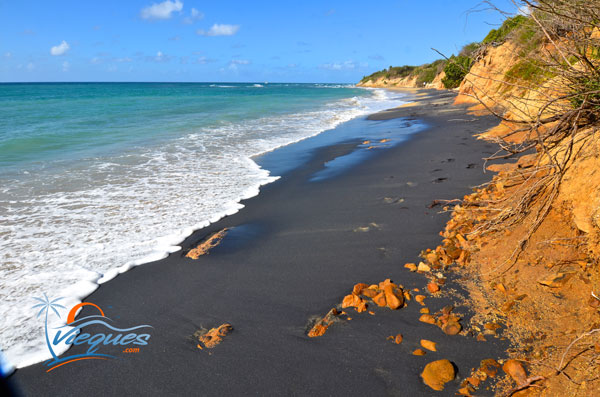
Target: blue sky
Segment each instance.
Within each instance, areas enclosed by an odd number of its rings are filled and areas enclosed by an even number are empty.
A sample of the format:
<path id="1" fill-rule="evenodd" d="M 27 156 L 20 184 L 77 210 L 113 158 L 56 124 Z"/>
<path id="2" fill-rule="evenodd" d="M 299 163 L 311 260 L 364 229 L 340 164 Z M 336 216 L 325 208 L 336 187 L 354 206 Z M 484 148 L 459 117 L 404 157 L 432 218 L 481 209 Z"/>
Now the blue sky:
<path id="1" fill-rule="evenodd" d="M 476 0 L 434 1 L 404 0 L 379 2 L 367 1 L 200 1 L 196 0 L 58 1 L 0 1 L 0 81 L 189 81 L 356 82 L 363 76 L 391 65 L 420 64 L 439 58 L 431 46 L 449 55 L 458 51 L 463 44 L 481 40 L 490 29 L 498 26 L 502 19 L 499 13 L 489 10 L 467 12 L 482 2 Z M 507 0 L 495 2 L 509 12 L 514 10 Z"/>

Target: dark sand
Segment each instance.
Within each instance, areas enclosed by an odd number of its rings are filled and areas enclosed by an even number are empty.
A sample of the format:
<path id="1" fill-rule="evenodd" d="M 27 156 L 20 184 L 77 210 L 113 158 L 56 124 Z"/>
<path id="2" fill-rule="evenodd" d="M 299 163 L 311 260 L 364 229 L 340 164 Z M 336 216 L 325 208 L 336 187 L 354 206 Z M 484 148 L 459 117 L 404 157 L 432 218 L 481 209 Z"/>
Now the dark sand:
<path id="1" fill-rule="evenodd" d="M 467 115 L 464 108 L 448 106 L 455 94 L 430 90 L 421 104 L 376 114 L 360 122 L 366 137 L 372 127 L 398 128 L 398 116 L 421 120 L 429 127 L 411 137 L 408 141 L 387 150 L 382 149 L 334 178 L 309 183 L 310 176 L 323 168 L 323 163 L 353 150 L 360 140 L 356 138 L 315 150 L 309 160 L 276 182 L 262 188 L 259 196 L 245 201 L 243 210 L 193 234 L 184 244 L 182 250 L 165 259 L 133 269 L 102 286 L 86 300 L 97 304 L 120 326 L 149 324 L 154 327 L 149 345 L 136 354 L 119 354 L 122 360 L 86 360 L 65 365 L 48 373 L 42 364 L 20 369 L 9 379 L 27 395 L 345 395 L 360 396 L 391 395 L 455 395 L 460 380 L 448 384 L 444 392 L 435 392 L 423 384 L 418 376 L 426 363 L 446 357 L 455 363 L 462 378 L 483 359 L 502 356 L 503 346 L 497 341 L 482 343 L 471 337 L 444 335 L 439 328 L 418 322 L 420 305 L 413 301 L 405 308 L 395 311 L 375 307 L 376 316 L 349 310 L 354 320 L 333 325 L 322 338 L 308 338 L 305 331 L 310 318 L 324 314 L 342 300 L 356 282 L 375 283 L 388 278 L 409 288 L 424 287 L 426 278 L 403 268 L 405 262 L 416 262 L 421 249 L 436 247 L 448 216 L 426 207 L 432 200 L 462 197 L 470 188 L 491 178 L 483 173 L 481 158 L 495 150 L 492 144 L 476 140 L 473 135 L 498 123 L 494 118 Z M 200 350 L 190 336 L 200 327 L 212 328 L 226 322 L 236 328 L 217 348 Z M 210 254 L 195 261 L 184 257 L 185 252 L 211 233 L 230 226 L 236 227 Z M 411 355 L 422 337 L 438 342 L 438 351 L 421 357 Z M 432 313 L 448 303 L 443 299 L 427 299 Z M 400 332 L 405 342 L 397 346 L 385 338 Z M 353 231 L 373 223 L 379 225 L 366 232 Z M 276 154 L 263 158 L 266 166 L 276 158 Z M 85 351 L 80 345 L 71 349 L 68 354 Z M 389 203 L 385 198 L 403 198 L 403 202 Z M 460 306 L 457 312 L 467 314 L 467 308 Z M 484 389 L 478 395 L 492 394 Z"/>

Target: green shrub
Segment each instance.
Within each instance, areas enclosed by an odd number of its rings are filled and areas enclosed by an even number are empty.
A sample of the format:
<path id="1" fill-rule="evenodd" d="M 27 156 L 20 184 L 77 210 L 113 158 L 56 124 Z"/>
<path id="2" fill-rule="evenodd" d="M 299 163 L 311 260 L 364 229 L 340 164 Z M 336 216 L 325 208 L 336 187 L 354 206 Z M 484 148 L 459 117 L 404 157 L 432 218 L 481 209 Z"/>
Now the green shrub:
<path id="1" fill-rule="evenodd" d="M 468 57 L 472 57 L 473 54 L 481 47 L 481 43 L 475 42 L 463 46 L 463 47 L 459 53 L 459 55 Z"/>
<path id="2" fill-rule="evenodd" d="M 458 56 L 452 56 L 444 68 L 445 76 L 442 80 L 442 82 L 445 88 L 450 89 L 457 88 L 461 83 L 464 78 L 472 65 L 472 59 L 469 57 L 460 55 Z"/>
<path id="3" fill-rule="evenodd" d="M 505 77 L 508 82 L 515 82 L 515 81 L 532 83 L 537 84 L 541 83 L 550 76 L 548 72 L 533 60 L 527 59 L 523 59 L 515 64 L 506 72 Z"/>
<path id="4" fill-rule="evenodd" d="M 505 20 L 501 26 L 497 29 L 492 29 L 484 39 L 482 43 L 487 44 L 498 42 L 496 43 L 504 42 L 509 34 L 515 29 L 530 19 L 525 16 L 521 15 L 516 15 L 515 17 L 509 18 Z"/>
<path id="5" fill-rule="evenodd" d="M 413 71 L 413 75 L 416 75 L 417 78 L 416 83 L 417 86 L 422 86 L 425 84 L 431 83 L 435 78 L 436 75 L 442 71 L 445 64 L 445 60 L 437 60 L 429 64 L 425 64 L 418 67 Z"/>

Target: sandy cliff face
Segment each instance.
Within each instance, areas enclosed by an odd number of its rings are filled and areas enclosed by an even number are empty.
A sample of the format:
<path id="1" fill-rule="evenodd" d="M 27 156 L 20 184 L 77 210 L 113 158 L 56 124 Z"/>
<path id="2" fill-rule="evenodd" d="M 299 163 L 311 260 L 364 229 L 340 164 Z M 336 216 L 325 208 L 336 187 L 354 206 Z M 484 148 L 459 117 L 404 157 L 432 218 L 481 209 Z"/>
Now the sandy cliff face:
<path id="1" fill-rule="evenodd" d="M 410 77 L 398 78 L 388 78 L 382 77 L 374 80 L 370 80 L 366 82 L 362 83 L 358 83 L 357 86 L 368 87 L 391 88 L 397 87 L 400 88 L 416 88 L 417 86 L 416 80 L 417 80 L 416 76 L 414 77 L 408 76 Z"/>
<path id="2" fill-rule="evenodd" d="M 383 77 L 365 82 L 361 82 L 356 85 L 362 87 L 391 88 L 426 88 L 445 89 L 441 81 L 445 74 L 443 71 L 438 73 L 432 82 L 423 86 L 417 84 L 417 76 L 410 76 L 402 78 L 391 78 L 387 79 Z"/>

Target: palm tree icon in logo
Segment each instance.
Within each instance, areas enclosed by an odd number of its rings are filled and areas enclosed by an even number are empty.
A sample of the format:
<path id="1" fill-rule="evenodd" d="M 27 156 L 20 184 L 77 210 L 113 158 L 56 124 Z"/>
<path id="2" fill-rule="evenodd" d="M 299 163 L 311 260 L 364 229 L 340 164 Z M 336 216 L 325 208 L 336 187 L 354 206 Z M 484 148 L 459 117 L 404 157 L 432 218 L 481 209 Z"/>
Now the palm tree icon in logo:
<path id="1" fill-rule="evenodd" d="M 41 314 L 45 312 L 45 334 L 47 345 L 52 356 L 55 360 L 59 360 L 58 359 L 51 346 L 48 333 L 48 313 L 50 308 L 60 319 L 60 315 L 56 308 L 66 309 L 64 306 L 57 303 L 60 300 L 65 298 L 60 297 L 50 301 L 46 294 L 44 292 L 44 298 L 32 298 L 42 303 L 35 304 L 32 308 L 41 308 L 36 317 L 39 318 Z"/>

